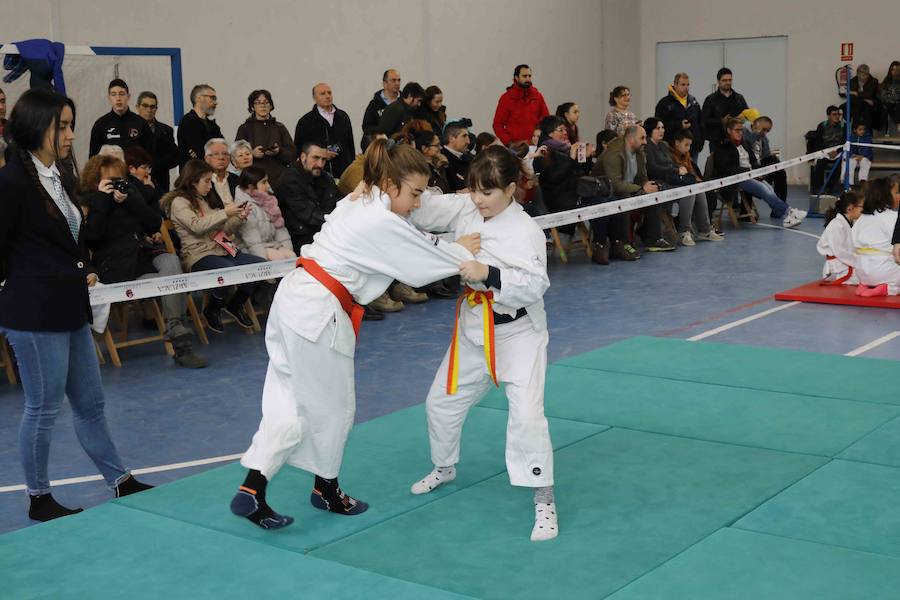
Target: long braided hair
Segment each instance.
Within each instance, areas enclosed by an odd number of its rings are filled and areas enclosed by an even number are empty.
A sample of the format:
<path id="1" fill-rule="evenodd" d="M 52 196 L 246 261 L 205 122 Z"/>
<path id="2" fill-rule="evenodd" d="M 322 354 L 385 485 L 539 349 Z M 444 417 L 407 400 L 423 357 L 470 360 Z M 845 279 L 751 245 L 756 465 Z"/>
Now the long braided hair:
<path id="1" fill-rule="evenodd" d="M 62 157 L 59 142 L 59 126 L 64 108 L 68 107 L 72 113 L 71 128 L 75 127 L 75 106 L 72 100 L 52 90 L 40 89 L 33 89 L 24 93 L 15 104 L 6 127 L 6 133 L 12 142 L 16 154 L 36 190 L 44 199 L 47 211 L 52 218 L 61 219 L 61 215 L 55 209 L 55 203 L 42 184 L 30 154 L 41 149 L 48 130 L 52 127 L 55 133 L 53 137 L 53 149 L 57 166 L 60 171 L 62 184 L 70 200 L 77 207 L 76 195 L 77 165 L 73 155 Z"/>

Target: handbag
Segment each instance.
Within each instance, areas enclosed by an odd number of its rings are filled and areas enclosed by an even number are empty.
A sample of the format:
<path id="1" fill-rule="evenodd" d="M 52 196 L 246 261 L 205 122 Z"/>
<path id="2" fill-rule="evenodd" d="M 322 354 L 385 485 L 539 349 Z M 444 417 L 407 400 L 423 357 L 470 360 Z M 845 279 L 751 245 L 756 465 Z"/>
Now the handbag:
<path id="1" fill-rule="evenodd" d="M 601 176 L 583 176 L 578 178 L 576 186 L 576 193 L 579 198 L 598 197 L 608 197 L 612 195 L 612 189 L 608 179 Z"/>

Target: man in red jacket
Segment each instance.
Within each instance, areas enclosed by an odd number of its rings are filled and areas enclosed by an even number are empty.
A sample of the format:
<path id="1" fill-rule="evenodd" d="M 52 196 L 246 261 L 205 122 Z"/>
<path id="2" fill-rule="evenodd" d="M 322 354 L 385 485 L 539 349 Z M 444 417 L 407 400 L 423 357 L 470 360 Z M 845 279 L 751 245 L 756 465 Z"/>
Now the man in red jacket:
<path id="1" fill-rule="evenodd" d="M 502 143 L 507 146 L 511 141 L 530 140 L 538 123 L 543 118 L 549 115 L 549 111 L 542 95 L 532 84 L 532 72 L 528 65 L 522 64 L 515 67 L 513 83 L 499 99 L 493 122 L 493 130 Z"/>

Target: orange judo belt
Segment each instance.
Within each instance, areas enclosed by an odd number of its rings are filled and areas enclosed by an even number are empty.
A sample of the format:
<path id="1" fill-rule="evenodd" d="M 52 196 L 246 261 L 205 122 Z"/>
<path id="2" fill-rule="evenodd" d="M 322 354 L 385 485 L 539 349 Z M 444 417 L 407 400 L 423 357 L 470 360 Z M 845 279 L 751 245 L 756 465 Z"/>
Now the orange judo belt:
<path id="1" fill-rule="evenodd" d="M 446 386 L 447 393 L 453 396 L 457 391 L 459 364 L 459 315 L 464 301 L 473 307 L 479 304 L 483 306 L 484 353 L 488 371 L 495 386 L 499 387 L 496 372 L 495 341 L 493 302 L 493 292 L 470 289 L 468 285 L 458 299 L 456 308 L 454 329 L 450 349 L 448 374 Z"/>
<path id="2" fill-rule="evenodd" d="M 364 312 L 364 308 L 355 302 L 350 294 L 343 285 L 321 268 L 314 260 L 300 257 L 297 261 L 297 267 L 305 270 L 315 279 L 328 289 L 338 300 L 351 321 L 355 335 L 358 337 Z"/>
<path id="3" fill-rule="evenodd" d="M 821 281 L 820 285 L 824 286 L 841 285 L 848 280 L 853 276 L 854 270 L 852 266 L 848 265 L 848 271 L 846 275 L 837 279 L 832 281 L 826 280 Z M 837 259 L 837 256 L 826 255 L 826 260 L 828 261 Z"/>

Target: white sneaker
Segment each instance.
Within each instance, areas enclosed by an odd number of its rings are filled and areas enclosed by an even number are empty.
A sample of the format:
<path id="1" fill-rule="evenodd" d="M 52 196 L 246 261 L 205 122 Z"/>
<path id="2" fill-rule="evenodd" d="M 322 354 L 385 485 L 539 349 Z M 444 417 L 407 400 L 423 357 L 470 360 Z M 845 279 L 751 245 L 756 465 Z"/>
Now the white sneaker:
<path id="1" fill-rule="evenodd" d="M 696 240 L 717 242 L 724 241 L 725 237 L 717 233 L 711 228 L 710 231 L 706 233 L 698 233 L 695 237 Z"/>
<path id="2" fill-rule="evenodd" d="M 690 231 L 686 231 L 680 235 L 680 241 L 681 245 L 686 246 L 695 246 L 696 244 L 692 236 Z"/>
<path id="3" fill-rule="evenodd" d="M 437 467 L 421 480 L 415 483 L 411 487 L 411 492 L 416 495 L 419 495 L 431 492 L 442 484 L 450 482 L 454 480 L 456 476 L 455 467 L 450 465 L 450 467 L 442 468 L 440 472 Z"/>
<path id="4" fill-rule="evenodd" d="M 798 226 L 802 222 L 804 217 L 806 216 L 806 212 L 802 211 L 795 211 L 795 209 L 790 209 L 783 221 L 783 227 L 788 228 L 792 228 Z"/>
<path id="5" fill-rule="evenodd" d="M 808 211 L 803 211 L 798 209 L 792 208 L 788 209 L 795 215 L 802 220 L 805 219 L 808 214 Z"/>
<path id="6" fill-rule="evenodd" d="M 552 539 L 557 537 L 559 531 L 557 514 L 555 502 L 550 503 L 535 503 L 535 520 L 533 529 L 530 537 L 531 541 L 543 541 Z"/>

